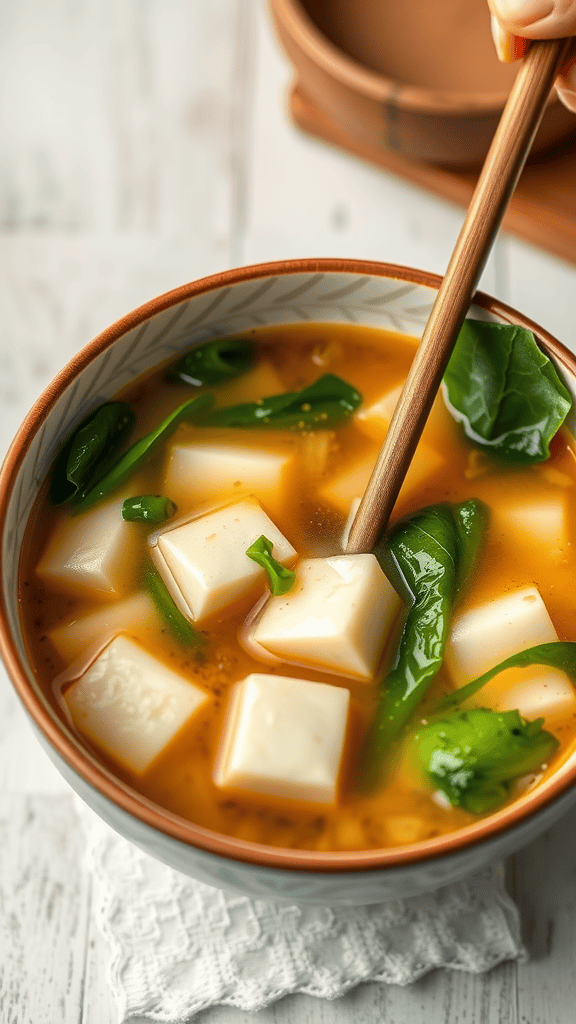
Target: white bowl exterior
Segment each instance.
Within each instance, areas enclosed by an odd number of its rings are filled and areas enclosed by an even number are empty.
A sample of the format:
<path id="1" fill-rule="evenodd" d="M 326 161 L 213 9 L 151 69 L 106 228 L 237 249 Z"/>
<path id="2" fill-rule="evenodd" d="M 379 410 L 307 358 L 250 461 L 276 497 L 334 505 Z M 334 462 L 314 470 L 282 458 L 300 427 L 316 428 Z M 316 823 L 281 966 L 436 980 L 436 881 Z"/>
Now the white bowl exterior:
<path id="1" fill-rule="evenodd" d="M 2 582 L 11 630 L 31 684 L 46 709 L 53 715 L 34 678 L 20 633 L 17 593 L 19 555 L 30 510 L 60 443 L 90 410 L 110 398 L 136 377 L 178 353 L 217 335 L 234 334 L 256 327 L 301 322 L 346 322 L 387 329 L 420 337 L 434 301 L 435 289 L 392 278 L 359 273 L 322 272 L 273 274 L 213 289 L 176 303 L 121 336 L 85 368 L 62 393 L 35 436 L 20 467 L 10 500 L 2 544 Z M 378 902 L 431 890 L 461 878 L 528 842 L 562 815 L 576 799 L 575 788 L 510 830 L 449 855 L 405 866 L 350 872 L 295 871 L 277 867 L 263 867 L 213 854 L 181 842 L 142 823 L 102 795 L 73 770 L 37 732 L 53 761 L 78 794 L 113 828 L 147 852 L 180 871 L 207 883 L 257 897 L 309 903 L 352 905 Z M 483 309 L 472 306 L 470 315 L 479 319 L 499 320 Z M 563 374 L 569 387 L 576 393 L 575 381 Z"/>

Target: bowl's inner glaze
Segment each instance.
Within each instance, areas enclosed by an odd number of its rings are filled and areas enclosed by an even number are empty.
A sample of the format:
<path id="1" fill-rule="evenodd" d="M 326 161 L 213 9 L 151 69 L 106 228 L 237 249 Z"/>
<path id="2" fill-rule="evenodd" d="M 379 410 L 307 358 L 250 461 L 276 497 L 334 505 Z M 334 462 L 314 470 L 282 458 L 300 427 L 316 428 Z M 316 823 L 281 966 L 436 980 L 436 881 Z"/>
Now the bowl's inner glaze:
<path id="1" fill-rule="evenodd" d="M 500 63 L 496 56 L 490 32 L 490 17 L 486 0 L 405 0 L 399 4 L 384 0 L 366 0 L 360 5 L 354 0 L 303 0 L 303 6 L 320 31 L 344 53 L 365 67 L 400 83 L 435 91 L 477 94 L 506 93 L 514 80 L 517 67 Z"/>

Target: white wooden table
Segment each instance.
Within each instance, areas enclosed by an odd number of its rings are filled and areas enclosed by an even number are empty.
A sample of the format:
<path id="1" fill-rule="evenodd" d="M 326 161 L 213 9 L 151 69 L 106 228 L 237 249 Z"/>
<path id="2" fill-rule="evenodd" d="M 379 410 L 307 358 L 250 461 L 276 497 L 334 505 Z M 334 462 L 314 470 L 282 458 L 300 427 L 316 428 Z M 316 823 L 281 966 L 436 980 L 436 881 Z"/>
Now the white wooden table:
<path id="1" fill-rule="evenodd" d="M 0 447 L 4 450 L 27 409 L 54 374 L 93 335 L 141 301 L 195 277 L 241 263 L 296 256 L 348 256 L 385 259 L 443 272 L 461 221 L 461 211 L 299 134 L 288 124 L 284 111 L 289 70 L 276 45 L 262 0 L 50 0 L 28 0 L 20 4 L 3 4 L 0 14 Z M 3 672 L 0 681 L 0 810 L 11 810 L 11 826 L 0 838 L 0 1021 L 4 1024 L 111 1024 L 117 1020 L 106 980 L 106 953 L 92 920 L 90 879 L 81 864 L 82 841 L 55 799 L 67 789 L 36 742 Z M 525 966 L 506 965 L 483 977 L 438 973 L 407 989 L 367 984 L 335 1004 L 294 996 L 259 1014 L 260 1024 L 339 1024 L 352 1018 L 366 1024 L 567 1024 L 576 1018 L 576 817 L 576 813 L 516 857 L 509 874 L 521 908 L 531 959 Z M 512 239 L 501 238 L 485 271 L 483 287 L 528 313 L 576 350 L 576 270 Z M 202 1014 L 201 1024 L 239 1024 L 248 1014 L 222 1008 Z"/>

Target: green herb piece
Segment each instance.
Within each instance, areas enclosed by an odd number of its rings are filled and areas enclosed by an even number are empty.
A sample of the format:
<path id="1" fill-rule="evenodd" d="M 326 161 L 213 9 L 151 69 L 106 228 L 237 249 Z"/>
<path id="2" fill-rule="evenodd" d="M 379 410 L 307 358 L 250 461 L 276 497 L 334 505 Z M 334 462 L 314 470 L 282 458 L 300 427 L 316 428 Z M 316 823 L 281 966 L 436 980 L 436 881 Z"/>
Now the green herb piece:
<path id="1" fill-rule="evenodd" d="M 362 397 L 351 385 L 335 375 L 327 374 L 311 385 L 299 391 L 269 396 L 259 401 L 216 410 L 203 419 L 203 424 L 208 426 L 257 427 L 265 429 L 297 429 L 308 430 L 331 427 L 343 422 L 362 404 Z"/>
<path id="2" fill-rule="evenodd" d="M 460 593 L 469 581 L 477 565 L 486 536 L 488 527 L 489 513 L 487 506 L 477 499 L 473 498 L 468 500 L 453 508 L 454 520 L 457 533 L 458 563 L 456 578 L 456 594 Z"/>
<path id="3" fill-rule="evenodd" d="M 128 498 L 123 502 L 121 513 L 123 520 L 133 522 L 143 521 L 155 524 L 163 522 L 172 517 L 176 510 L 176 506 L 169 498 L 159 495 L 142 495 Z"/>
<path id="4" fill-rule="evenodd" d="M 198 396 L 182 405 L 173 412 L 155 429 L 130 447 L 92 489 L 83 495 L 80 501 L 74 504 L 74 513 L 86 510 L 103 498 L 112 493 L 140 468 L 175 430 L 179 424 L 185 421 L 195 421 L 201 418 L 206 411 L 214 405 L 214 397 L 210 392 Z"/>
<path id="5" fill-rule="evenodd" d="M 369 789 L 379 781 L 390 747 L 424 696 L 442 664 L 449 628 L 452 606 L 457 592 L 469 577 L 477 563 L 486 528 L 487 508 L 474 499 L 457 506 L 442 504 L 423 509 L 398 524 L 391 533 L 374 551 L 384 570 L 398 590 L 406 596 L 409 605 L 394 665 L 382 680 L 378 707 L 366 739 L 362 760 L 362 781 Z"/>
<path id="6" fill-rule="evenodd" d="M 531 332 L 521 327 L 471 320 L 465 320 L 444 376 L 448 405 L 456 419 L 462 424 L 466 434 L 474 443 L 500 457 L 521 464 L 545 461 L 549 456 L 549 444 L 571 408 L 571 396 L 560 379 L 550 359 L 540 351 Z"/>
<path id="7" fill-rule="evenodd" d="M 511 784 L 516 779 L 543 766 L 555 752 L 559 744 L 554 736 L 542 729 L 543 718 L 529 722 L 522 719 L 517 710 L 501 713 L 482 708 L 475 708 L 467 711 L 460 711 L 425 725 L 416 732 L 415 743 L 419 757 L 432 784 L 444 792 L 453 806 L 459 806 L 474 814 L 481 814 L 493 810 L 508 799 Z"/>
<path id="8" fill-rule="evenodd" d="M 101 406 L 82 421 L 64 445 L 55 463 L 50 486 L 50 499 L 56 506 L 64 503 L 95 484 L 98 478 L 105 473 L 132 431 L 136 417 L 124 402 L 110 402 Z"/>
<path id="9" fill-rule="evenodd" d="M 232 380 L 246 373 L 254 363 L 256 351 L 255 342 L 249 338 L 219 338 L 208 342 L 192 350 L 174 364 L 168 371 L 168 377 L 193 386 L 212 386 Z"/>
<path id="10" fill-rule="evenodd" d="M 246 551 L 247 556 L 260 565 L 266 572 L 268 576 L 270 592 L 275 596 L 284 595 L 292 589 L 296 580 L 296 575 L 294 571 L 281 565 L 272 555 L 273 543 L 262 534 Z"/>
<path id="11" fill-rule="evenodd" d="M 156 607 L 164 621 L 169 631 L 181 644 L 195 648 L 197 656 L 201 656 L 205 645 L 205 637 L 185 617 L 174 602 L 161 577 L 151 564 L 147 564 L 144 571 L 144 583 Z"/>
<path id="12" fill-rule="evenodd" d="M 562 670 L 570 676 L 572 680 L 576 680 L 576 642 L 552 642 L 534 646 L 513 655 L 503 661 L 476 679 L 443 697 L 435 706 L 434 710 L 439 711 L 459 705 L 476 694 L 484 685 L 501 672 L 509 668 L 518 668 L 527 667 L 535 664 L 546 665 Z"/>

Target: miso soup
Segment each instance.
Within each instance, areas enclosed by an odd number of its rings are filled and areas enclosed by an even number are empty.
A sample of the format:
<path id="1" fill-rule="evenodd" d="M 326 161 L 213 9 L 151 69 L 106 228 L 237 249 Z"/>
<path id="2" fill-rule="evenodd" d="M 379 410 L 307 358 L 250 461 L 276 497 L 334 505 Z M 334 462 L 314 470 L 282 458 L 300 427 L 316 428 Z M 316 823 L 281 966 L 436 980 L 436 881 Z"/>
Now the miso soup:
<path id="1" fill-rule="evenodd" d="M 398 847 L 457 830 L 533 787 L 568 755 L 576 734 L 576 698 L 569 667 L 560 659 L 502 670 L 456 710 L 441 699 L 523 649 L 573 640 L 576 560 L 570 531 L 576 516 L 576 465 L 573 439 L 563 425 L 553 434 L 549 457 L 528 463 L 509 462 L 473 443 L 439 394 L 397 503 L 391 525 L 407 523 L 400 554 L 434 522 L 440 531 L 413 556 L 430 558 L 411 594 L 393 547 L 357 556 L 345 555 L 345 534 L 369 477 L 415 351 L 416 340 L 395 333 L 349 325 L 308 324 L 259 329 L 243 336 L 245 350 L 219 353 L 205 365 L 165 366 L 116 395 L 119 405 L 94 439 L 89 421 L 83 437 L 59 457 L 30 517 L 21 563 L 21 615 L 30 659 L 45 694 L 87 747 L 122 780 L 167 810 L 217 832 L 272 846 L 324 851 Z M 478 707 L 493 713 L 480 728 L 485 746 L 474 764 L 475 788 L 459 796 L 452 743 L 424 730 L 457 713 L 456 731 L 473 727 Z M 457 548 L 468 511 L 481 509 L 481 537 L 467 571 L 446 552 L 445 527 Z M 140 459 L 131 447 L 197 395 L 215 396 L 164 433 Z M 383 714 L 391 720 L 400 706 L 402 719 L 383 745 L 373 730 L 387 684 L 399 691 Z M 517 766 L 493 769 L 492 757 L 503 728 L 517 747 Z M 369 779 L 375 737 L 385 748 L 377 780 Z M 428 634 L 414 612 L 419 600 L 429 611 Z M 445 555 L 447 560 L 435 582 L 422 578 Z M 100 470 L 93 474 L 86 453 L 92 444 Z M 297 393 L 293 403 L 267 399 Z M 64 492 L 55 486 L 64 465 Z M 432 666 L 422 681 L 422 658 Z M 417 518 L 431 508 L 436 519 Z"/>

